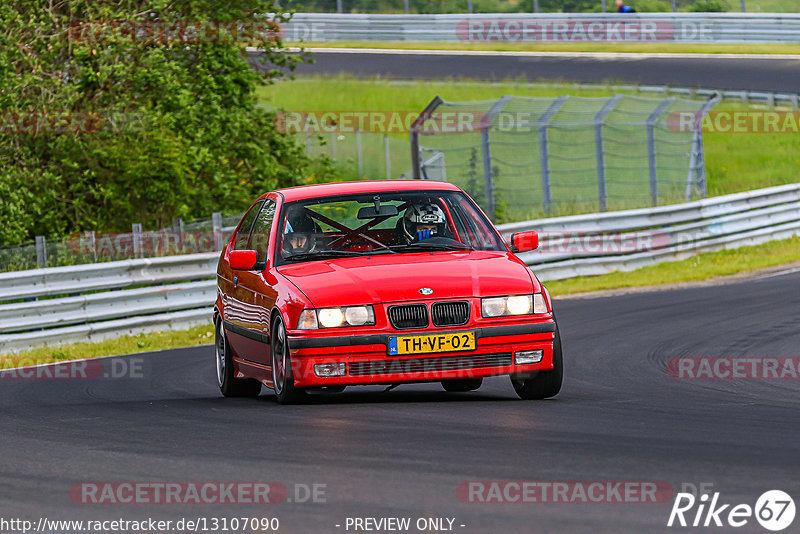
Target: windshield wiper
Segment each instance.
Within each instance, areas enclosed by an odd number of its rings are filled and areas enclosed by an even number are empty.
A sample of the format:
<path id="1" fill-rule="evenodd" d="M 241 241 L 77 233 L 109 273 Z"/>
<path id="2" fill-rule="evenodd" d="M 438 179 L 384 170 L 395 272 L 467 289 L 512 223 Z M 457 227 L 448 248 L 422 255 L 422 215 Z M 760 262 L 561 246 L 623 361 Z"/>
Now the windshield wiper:
<path id="1" fill-rule="evenodd" d="M 379 249 L 377 250 L 363 251 L 331 250 L 327 250 L 294 254 L 284 257 L 284 261 L 294 261 L 327 259 L 341 257 L 366 256 L 380 254 L 390 252 L 395 252 L 388 249 Z"/>
<path id="2" fill-rule="evenodd" d="M 420 241 L 420 242 L 391 246 L 391 250 L 431 250 L 454 251 L 472 251 L 476 249 L 460 243 L 456 244 L 450 243 L 451 244 L 439 243 L 428 243 L 424 241 Z"/>

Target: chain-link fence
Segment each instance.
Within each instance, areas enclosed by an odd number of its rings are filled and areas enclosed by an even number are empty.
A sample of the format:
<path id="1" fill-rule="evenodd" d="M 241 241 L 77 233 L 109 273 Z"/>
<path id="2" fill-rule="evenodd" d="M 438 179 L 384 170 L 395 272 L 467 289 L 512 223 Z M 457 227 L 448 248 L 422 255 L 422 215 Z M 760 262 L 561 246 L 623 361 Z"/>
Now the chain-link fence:
<path id="1" fill-rule="evenodd" d="M 703 102 L 672 97 L 658 99 L 618 95 L 608 98 L 579 98 L 566 96 L 554 98 L 530 98 L 506 96 L 497 100 L 468 102 L 445 102 L 437 97 L 423 112 L 411 132 L 412 154 L 416 145 L 420 152 L 417 177 L 448 180 L 462 187 L 497 221 L 518 221 L 545 215 L 623 209 L 678 202 L 706 196 L 702 133 L 699 120 L 719 100 L 715 97 Z"/>

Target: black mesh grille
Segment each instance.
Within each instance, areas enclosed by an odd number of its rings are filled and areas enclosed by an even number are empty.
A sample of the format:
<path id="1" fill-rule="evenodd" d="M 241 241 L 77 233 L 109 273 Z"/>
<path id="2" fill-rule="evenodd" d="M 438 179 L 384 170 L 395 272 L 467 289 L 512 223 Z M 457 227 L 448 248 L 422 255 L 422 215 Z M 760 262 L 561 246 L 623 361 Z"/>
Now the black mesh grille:
<path id="1" fill-rule="evenodd" d="M 439 371 L 460 370 L 487 367 L 511 366 L 511 353 L 504 354 L 474 355 L 466 355 L 439 357 L 379 360 L 349 363 L 349 374 L 353 376 L 401 374 L 408 373 Z"/>
<path id="2" fill-rule="evenodd" d="M 432 312 L 433 324 L 438 327 L 441 326 L 454 326 L 466 324 L 469 320 L 470 306 L 468 302 L 442 302 L 434 303 L 432 307 Z"/>
<path id="3" fill-rule="evenodd" d="M 410 305 L 389 306 L 388 315 L 391 323 L 394 328 L 399 329 L 422 328 L 428 326 L 428 312 L 426 304 L 414 304 Z"/>

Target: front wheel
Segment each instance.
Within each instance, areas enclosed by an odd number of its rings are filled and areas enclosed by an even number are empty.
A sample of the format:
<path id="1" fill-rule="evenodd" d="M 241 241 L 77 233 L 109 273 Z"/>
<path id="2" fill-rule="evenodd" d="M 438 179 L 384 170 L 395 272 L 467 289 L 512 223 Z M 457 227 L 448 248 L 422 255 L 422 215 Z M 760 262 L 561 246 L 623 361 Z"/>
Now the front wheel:
<path id="1" fill-rule="evenodd" d="M 222 319 L 218 317 L 215 323 L 215 351 L 216 369 L 219 388 L 225 397 L 257 397 L 261 390 L 261 383 L 254 379 L 240 379 L 235 377 L 230 346 L 226 337 Z"/>
<path id="2" fill-rule="evenodd" d="M 303 389 L 295 387 L 288 342 L 284 325 L 280 317 L 274 321 L 272 333 L 272 364 L 273 386 L 278 404 L 295 404 L 303 401 L 306 397 L 306 393 Z"/>
<path id="3" fill-rule="evenodd" d="M 512 374 L 511 379 L 513 387 L 520 398 L 526 400 L 535 400 L 549 398 L 558 394 L 561 388 L 563 379 L 563 361 L 560 334 L 557 327 L 556 328 L 553 349 L 553 369 L 545 371 L 540 371 L 528 374 L 516 376 Z"/>

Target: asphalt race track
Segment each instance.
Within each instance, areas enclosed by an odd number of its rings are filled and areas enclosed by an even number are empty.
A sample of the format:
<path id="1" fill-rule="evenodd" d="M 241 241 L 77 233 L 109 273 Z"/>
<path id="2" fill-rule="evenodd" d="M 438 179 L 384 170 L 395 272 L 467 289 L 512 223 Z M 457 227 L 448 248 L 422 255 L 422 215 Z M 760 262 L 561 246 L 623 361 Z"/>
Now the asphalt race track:
<path id="1" fill-rule="evenodd" d="M 604 82 L 683 87 L 780 92 L 797 92 L 800 85 L 800 59 L 787 59 L 698 57 L 651 57 L 631 55 L 624 58 L 587 55 L 583 57 L 461 55 L 392 55 L 376 53 L 345 53 L 315 52 L 315 63 L 299 65 L 295 72 L 299 75 L 348 73 L 359 76 L 381 76 L 406 79 L 434 79 L 447 77 L 495 80 L 524 78 L 537 82 L 567 81 L 585 83 L 599 83 Z"/>
<path id="2" fill-rule="evenodd" d="M 464 481 L 666 481 L 678 492 L 684 483 L 712 483 L 722 502 L 751 504 L 766 490 L 780 489 L 796 497 L 800 492 L 798 445 L 800 441 L 800 380 L 690 380 L 668 377 L 664 367 L 670 358 L 685 356 L 797 357 L 800 346 L 800 272 L 734 284 L 599 298 L 562 300 L 555 302 L 565 350 L 566 380 L 561 395 L 549 401 L 518 401 L 506 377 L 490 379 L 475 393 L 447 394 L 437 385 L 409 385 L 387 392 L 359 387 L 303 406 L 279 407 L 266 389 L 258 399 L 222 399 L 216 387 L 211 346 L 115 358 L 104 362 L 105 368 L 138 366 L 134 377 L 98 379 L 0 379 L 0 431 L 4 452 L 0 460 L 0 515 L 38 519 L 159 518 L 240 516 L 279 517 L 281 533 L 345 532 L 346 517 L 455 517 L 454 531 L 466 533 L 531 532 L 612 533 L 681 531 L 665 528 L 673 500 L 653 504 L 529 503 L 470 503 L 459 500 L 455 489 Z M 325 502 L 288 502 L 266 505 L 95 505 L 74 503 L 69 494 L 72 485 L 88 481 L 273 481 L 285 484 L 292 499 L 296 484 L 325 484 Z M 753 521 L 737 532 L 766 532 Z"/>

